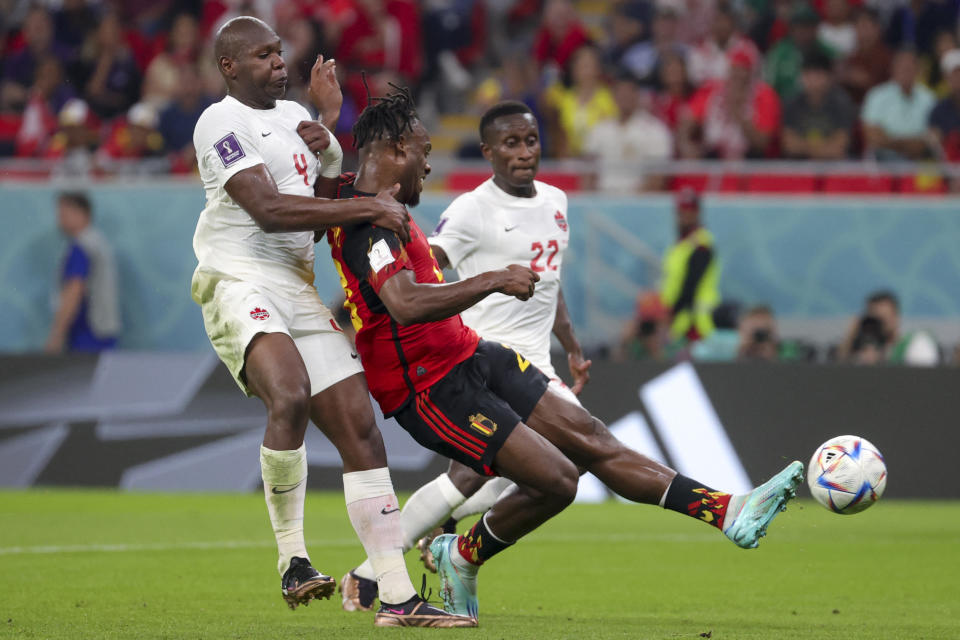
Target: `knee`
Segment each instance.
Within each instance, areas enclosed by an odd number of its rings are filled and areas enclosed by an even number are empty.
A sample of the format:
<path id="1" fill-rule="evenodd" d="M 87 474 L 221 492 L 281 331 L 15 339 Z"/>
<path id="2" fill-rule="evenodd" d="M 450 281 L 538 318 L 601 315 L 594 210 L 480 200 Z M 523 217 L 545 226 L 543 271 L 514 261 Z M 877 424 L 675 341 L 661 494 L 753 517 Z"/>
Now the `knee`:
<path id="1" fill-rule="evenodd" d="M 465 496 L 470 496 L 480 489 L 490 478 L 482 476 L 468 467 L 459 463 L 453 462 L 447 473 L 448 477 L 453 485 Z"/>
<path id="2" fill-rule="evenodd" d="M 264 401 L 271 418 L 278 419 L 282 422 L 292 425 L 301 424 L 305 425 L 309 412 L 310 391 L 309 382 L 304 383 L 294 383 L 282 384 L 272 389 Z"/>
<path id="3" fill-rule="evenodd" d="M 555 476 L 552 480 L 547 491 L 550 499 L 558 505 L 562 509 L 572 503 L 576 497 L 580 473 L 576 465 L 569 460 L 564 459 L 563 462 L 557 465 Z"/>

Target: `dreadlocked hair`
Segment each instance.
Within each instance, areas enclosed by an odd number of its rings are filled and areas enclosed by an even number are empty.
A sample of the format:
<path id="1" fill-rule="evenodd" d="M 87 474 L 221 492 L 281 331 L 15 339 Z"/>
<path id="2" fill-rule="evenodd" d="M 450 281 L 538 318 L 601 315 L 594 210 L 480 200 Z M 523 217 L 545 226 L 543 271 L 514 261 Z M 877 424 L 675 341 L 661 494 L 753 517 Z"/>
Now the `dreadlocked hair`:
<path id="1" fill-rule="evenodd" d="M 358 149 L 375 140 L 386 138 L 396 140 L 407 130 L 413 131 L 413 123 L 418 117 L 412 96 L 408 88 L 388 83 L 395 91 L 381 97 L 371 97 L 364 77 L 364 85 L 367 91 L 368 104 L 359 116 L 352 129 L 354 140 L 354 147 Z"/>

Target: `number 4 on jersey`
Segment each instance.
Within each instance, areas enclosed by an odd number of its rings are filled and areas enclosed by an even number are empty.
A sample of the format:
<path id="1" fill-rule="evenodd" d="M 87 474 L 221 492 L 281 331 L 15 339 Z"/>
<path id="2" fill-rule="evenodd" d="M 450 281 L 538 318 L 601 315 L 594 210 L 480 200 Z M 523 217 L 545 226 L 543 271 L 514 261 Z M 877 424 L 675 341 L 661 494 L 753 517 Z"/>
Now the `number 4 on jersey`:
<path id="1" fill-rule="evenodd" d="M 547 250 L 550 251 L 546 261 L 545 266 L 540 264 L 540 259 L 542 258 L 545 251 L 543 244 L 538 241 L 532 243 L 531 250 L 536 252 L 531 262 L 530 267 L 534 272 L 542 272 L 547 270 L 556 271 L 558 266 L 551 263 L 559 250 L 558 240 L 554 239 L 547 242 Z"/>

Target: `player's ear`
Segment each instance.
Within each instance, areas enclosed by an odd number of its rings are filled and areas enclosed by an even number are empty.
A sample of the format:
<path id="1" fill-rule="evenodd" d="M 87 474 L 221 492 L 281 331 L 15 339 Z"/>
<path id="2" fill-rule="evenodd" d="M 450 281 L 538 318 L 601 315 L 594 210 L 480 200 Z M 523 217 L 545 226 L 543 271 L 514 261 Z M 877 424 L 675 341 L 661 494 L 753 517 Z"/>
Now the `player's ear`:
<path id="1" fill-rule="evenodd" d="M 220 56 L 218 59 L 218 65 L 222 74 L 226 77 L 233 78 L 235 77 L 234 70 L 234 61 L 230 58 L 226 56 Z"/>
<path id="2" fill-rule="evenodd" d="M 480 148 L 483 158 L 489 162 L 492 160 L 492 150 L 490 146 L 485 142 L 481 140 Z"/>

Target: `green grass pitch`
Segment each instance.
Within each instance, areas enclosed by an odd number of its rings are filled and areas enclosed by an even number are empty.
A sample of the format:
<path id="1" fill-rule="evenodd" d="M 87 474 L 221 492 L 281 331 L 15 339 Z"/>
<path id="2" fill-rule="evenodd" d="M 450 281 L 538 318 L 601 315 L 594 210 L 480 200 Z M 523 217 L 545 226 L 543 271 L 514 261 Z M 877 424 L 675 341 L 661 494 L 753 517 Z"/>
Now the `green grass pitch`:
<path id="1" fill-rule="evenodd" d="M 260 495 L 197 495 L 127 494 L 109 491 L 34 490 L 0 492 L 0 638 L 385 638 L 451 635 L 474 638 L 702 638 L 726 639 L 851 638 L 960 638 L 960 502 L 884 501 L 857 516 L 836 516 L 807 500 L 794 503 L 775 522 L 758 550 L 740 550 L 707 525 L 656 508 L 629 504 L 575 505 L 482 569 L 480 585 L 481 627 L 473 630 L 375 629 L 371 614 L 342 612 L 338 601 L 320 601 L 291 613 L 281 600 L 272 537 Z M 314 565 L 338 578 L 363 558 L 349 524 L 340 494 L 316 492 L 308 495 L 306 531 Z M 418 587 L 422 570 L 409 553 L 410 571 Z"/>

